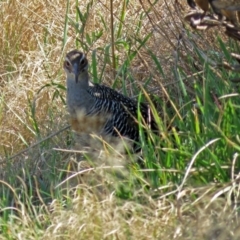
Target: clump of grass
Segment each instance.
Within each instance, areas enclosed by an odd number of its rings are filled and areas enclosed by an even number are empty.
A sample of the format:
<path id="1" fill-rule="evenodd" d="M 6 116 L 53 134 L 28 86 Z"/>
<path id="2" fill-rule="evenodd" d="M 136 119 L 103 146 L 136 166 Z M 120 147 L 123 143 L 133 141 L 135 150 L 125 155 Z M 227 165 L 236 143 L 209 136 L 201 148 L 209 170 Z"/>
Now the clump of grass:
<path id="1" fill-rule="evenodd" d="M 32 239 L 42 237 L 48 239 L 52 238 L 57 239 L 62 238 L 75 239 L 76 237 L 93 239 L 100 238 L 124 238 L 128 237 L 144 239 L 148 238 L 156 238 L 167 239 L 171 238 L 184 239 L 211 239 L 214 237 L 220 239 L 238 239 L 239 235 L 237 217 L 234 215 L 232 206 L 228 205 L 228 193 L 225 197 L 221 194 L 227 188 L 208 187 L 192 188 L 183 192 L 178 200 L 170 200 L 170 195 L 161 195 L 157 201 L 144 191 L 139 191 L 135 193 L 131 201 L 127 200 L 122 201 L 109 191 L 109 187 L 103 183 L 102 186 L 91 187 L 88 185 L 79 185 L 73 188 L 69 188 L 65 194 L 65 199 L 63 202 L 62 197 L 54 199 L 49 206 L 44 204 L 40 208 L 32 205 L 31 199 L 26 198 L 21 201 L 19 197 L 15 196 L 16 204 L 17 207 L 4 208 L 3 210 L 5 217 L 2 217 L 1 228 L 2 226 L 2 236 L 5 238 L 21 236 L 32 236 Z M 228 190 L 235 190 L 231 186 Z"/>

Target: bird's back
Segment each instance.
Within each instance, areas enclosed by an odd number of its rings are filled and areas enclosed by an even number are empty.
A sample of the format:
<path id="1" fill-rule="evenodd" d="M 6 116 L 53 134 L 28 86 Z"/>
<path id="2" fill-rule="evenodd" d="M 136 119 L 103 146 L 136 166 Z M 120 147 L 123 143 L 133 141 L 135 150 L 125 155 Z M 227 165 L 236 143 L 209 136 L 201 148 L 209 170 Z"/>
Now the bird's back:
<path id="1" fill-rule="evenodd" d="M 149 126 L 154 126 L 155 124 L 153 117 L 148 106 L 142 103 L 138 104 L 138 102 L 104 85 L 94 84 L 93 86 L 89 87 L 88 92 L 94 99 L 94 103 L 87 115 L 101 114 L 105 114 L 109 116 L 104 127 L 104 133 L 109 134 L 116 136 L 120 135 L 128 137 L 133 140 L 137 141 L 139 140 L 138 121 L 138 111 L 140 111 L 142 117 L 145 123 L 151 125 Z"/>

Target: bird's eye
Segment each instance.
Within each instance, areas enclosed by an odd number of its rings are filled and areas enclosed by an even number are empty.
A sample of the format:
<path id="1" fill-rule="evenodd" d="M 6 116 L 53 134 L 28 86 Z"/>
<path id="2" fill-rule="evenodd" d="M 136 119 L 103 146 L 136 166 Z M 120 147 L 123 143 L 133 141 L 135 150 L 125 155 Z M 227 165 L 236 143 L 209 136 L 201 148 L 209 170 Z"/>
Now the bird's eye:
<path id="1" fill-rule="evenodd" d="M 70 67 L 70 63 L 67 61 L 65 61 L 64 65 L 67 69 L 68 68 Z"/>
<path id="2" fill-rule="evenodd" d="M 85 63 L 85 59 L 82 59 L 79 64 L 81 65 L 79 66 L 83 66 Z"/>

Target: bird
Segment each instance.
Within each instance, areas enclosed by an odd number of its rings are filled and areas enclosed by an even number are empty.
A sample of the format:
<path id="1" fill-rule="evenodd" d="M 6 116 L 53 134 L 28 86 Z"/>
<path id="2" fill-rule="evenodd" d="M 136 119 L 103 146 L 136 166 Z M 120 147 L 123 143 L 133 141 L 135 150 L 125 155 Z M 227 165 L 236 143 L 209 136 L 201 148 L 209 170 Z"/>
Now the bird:
<path id="1" fill-rule="evenodd" d="M 205 30 L 211 27 L 222 25 L 226 28 L 225 34 L 240 41 L 240 36 L 239 32 L 240 26 L 239 21 L 240 23 L 240 0 L 187 0 L 188 5 L 195 10 L 196 6 L 197 6 L 203 10 L 203 13 L 199 13 L 198 11 L 191 12 L 187 14 L 184 18 L 186 21 L 190 22 L 190 26 L 196 29 L 201 30 Z M 215 17 L 212 13 L 213 13 L 217 16 L 217 20 Z"/>
<path id="2" fill-rule="evenodd" d="M 203 18 L 208 10 L 209 12 L 209 5 L 210 5 L 214 13 L 221 19 L 222 19 L 224 15 L 228 21 L 229 21 L 236 26 L 238 26 L 238 23 L 240 15 L 239 11 L 240 9 L 240 0 L 194 0 L 187 0 L 188 5 L 192 8 L 195 8 L 197 4 L 204 12 L 203 16 Z M 238 14 L 238 19 L 237 17 Z M 237 12 L 237 16 L 236 14 Z"/>
<path id="3" fill-rule="evenodd" d="M 234 25 L 237 27 L 239 27 L 240 9 L 240 0 L 209 0 L 209 2 L 213 10 L 217 15 L 221 16 L 225 16 L 227 20 L 228 20 Z M 218 14 L 219 13 L 221 14 Z"/>
<path id="4" fill-rule="evenodd" d="M 107 135 L 115 137 L 119 137 L 121 136 L 133 140 L 134 144 L 134 152 L 138 148 L 137 146 L 140 139 L 139 130 L 139 110 L 144 123 L 154 130 L 157 130 L 157 125 L 150 108 L 146 103 L 139 103 L 135 100 L 122 94 L 115 90 L 107 86 L 101 84 L 93 83 L 90 79 L 88 71 L 88 61 L 86 55 L 82 52 L 76 49 L 74 49 L 67 53 L 63 65 L 66 75 L 67 94 L 66 99 L 67 106 L 70 117 L 70 123 L 73 130 L 79 133 L 84 132 L 97 130 L 95 131 L 102 135 Z"/>

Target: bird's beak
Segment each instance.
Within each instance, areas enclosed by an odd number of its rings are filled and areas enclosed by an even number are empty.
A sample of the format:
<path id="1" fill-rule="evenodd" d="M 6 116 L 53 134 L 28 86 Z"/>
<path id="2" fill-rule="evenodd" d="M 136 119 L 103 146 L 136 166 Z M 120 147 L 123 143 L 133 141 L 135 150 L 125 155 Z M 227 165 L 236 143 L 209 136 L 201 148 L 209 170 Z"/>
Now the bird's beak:
<path id="1" fill-rule="evenodd" d="M 75 74 L 75 80 L 77 84 L 78 82 L 78 76 L 79 75 Z"/>
<path id="2" fill-rule="evenodd" d="M 75 78 L 76 83 L 78 83 L 78 75 L 79 77 L 78 65 L 76 64 L 74 64 L 73 69 L 73 71 Z"/>

